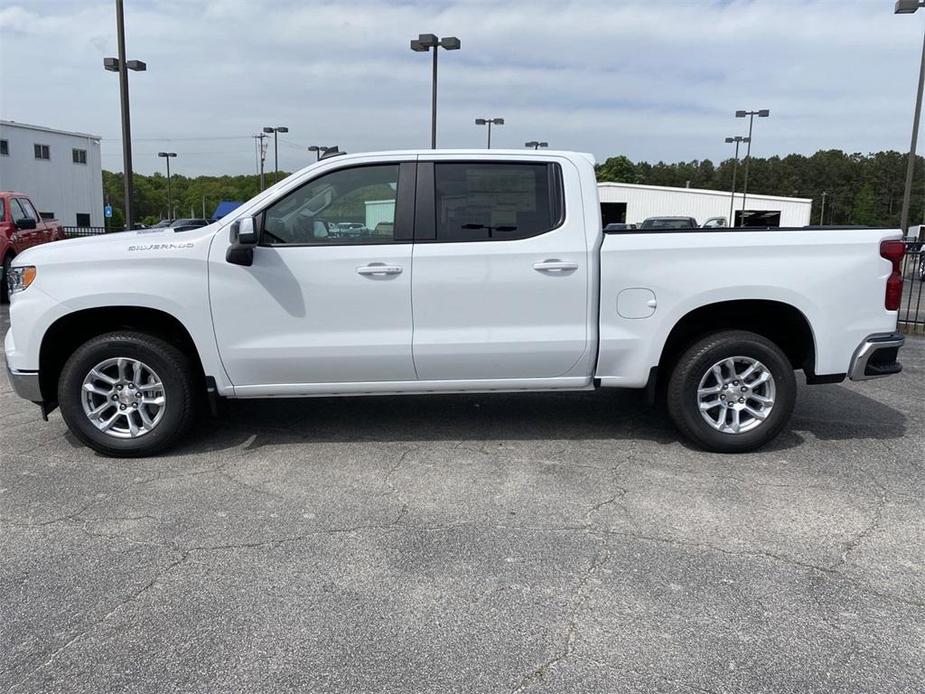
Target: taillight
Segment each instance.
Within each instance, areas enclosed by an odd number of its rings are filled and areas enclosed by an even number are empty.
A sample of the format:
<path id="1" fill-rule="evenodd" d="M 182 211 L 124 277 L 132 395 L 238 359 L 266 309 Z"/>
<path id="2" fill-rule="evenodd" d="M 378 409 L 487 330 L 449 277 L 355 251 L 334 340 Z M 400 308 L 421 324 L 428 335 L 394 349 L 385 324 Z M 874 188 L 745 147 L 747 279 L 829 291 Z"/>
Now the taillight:
<path id="1" fill-rule="evenodd" d="M 881 257 L 891 262 L 893 270 L 887 280 L 885 296 L 885 309 L 890 310 L 899 310 L 901 302 L 903 287 L 903 280 L 901 272 L 901 261 L 904 256 L 906 247 L 904 242 L 900 240 L 881 241 L 880 250 Z"/>

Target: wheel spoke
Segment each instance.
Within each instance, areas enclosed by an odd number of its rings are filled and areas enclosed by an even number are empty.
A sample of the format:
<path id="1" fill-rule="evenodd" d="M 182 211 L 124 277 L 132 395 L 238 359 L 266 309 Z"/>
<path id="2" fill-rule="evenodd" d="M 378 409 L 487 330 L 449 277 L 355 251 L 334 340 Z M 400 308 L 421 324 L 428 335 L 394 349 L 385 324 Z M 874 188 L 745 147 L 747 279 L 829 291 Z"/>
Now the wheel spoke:
<path id="1" fill-rule="evenodd" d="M 717 364 L 712 367 L 712 372 L 717 381 L 718 384 L 721 385 L 724 383 L 725 379 L 720 365 Z"/>
<path id="2" fill-rule="evenodd" d="M 127 380 L 126 370 L 127 362 L 126 358 L 118 358 L 117 363 L 117 367 L 118 371 L 119 379 L 123 381 Z"/>
<path id="3" fill-rule="evenodd" d="M 133 416 L 133 412 L 128 412 L 125 416 L 128 423 L 129 430 L 131 437 L 137 437 L 139 433 L 139 428 Z"/>
<path id="4" fill-rule="evenodd" d="M 88 416 L 92 419 L 98 419 L 101 414 L 112 405 L 108 400 L 97 407 L 89 412 L 88 411 Z"/>
<path id="5" fill-rule="evenodd" d="M 771 374 L 767 371 L 762 369 L 762 370 L 758 377 L 748 385 L 752 388 L 767 382 L 771 378 Z"/>
<path id="6" fill-rule="evenodd" d="M 701 402 L 699 406 L 701 411 L 706 411 L 722 405 L 722 402 L 718 399 L 713 400 Z"/>
<path id="7" fill-rule="evenodd" d="M 104 432 L 109 430 L 121 415 L 121 413 L 117 410 L 110 418 L 98 424 L 99 429 Z"/>
<path id="8" fill-rule="evenodd" d="M 83 386 L 84 391 L 98 395 L 108 398 L 110 395 L 110 390 L 101 388 L 93 383 L 85 383 Z"/>
<path id="9" fill-rule="evenodd" d="M 733 433 L 739 433 L 741 424 L 740 419 L 740 410 L 737 408 L 730 408 L 731 412 L 731 417 L 732 421 L 730 426 Z"/>
<path id="10" fill-rule="evenodd" d="M 749 400 L 753 400 L 763 405 L 766 409 L 771 407 L 774 403 L 773 399 L 758 394 L 752 393 L 748 398 Z"/>
<path id="11" fill-rule="evenodd" d="M 719 393 L 723 388 L 722 384 L 718 384 L 710 387 L 700 388 L 698 391 L 698 396 L 704 396 Z"/>
<path id="12" fill-rule="evenodd" d="M 109 376 L 101 371 L 97 369 L 90 370 L 89 377 L 98 380 L 100 380 L 110 385 L 114 385 L 118 380 Z"/>
<path id="13" fill-rule="evenodd" d="M 738 379 L 734 358 L 729 358 L 725 360 L 725 365 L 730 372 L 729 377 L 731 379 Z"/>
<path id="14" fill-rule="evenodd" d="M 146 429 L 150 430 L 154 425 L 153 421 L 149 415 L 145 407 L 140 407 L 137 411 L 141 419 L 143 425 Z"/>
<path id="15" fill-rule="evenodd" d="M 767 412 L 765 411 L 757 410 L 746 404 L 744 410 L 754 417 L 755 419 L 763 421 L 767 416 Z"/>
<path id="16" fill-rule="evenodd" d="M 137 361 L 133 361 L 133 369 L 132 382 L 138 385 L 141 381 L 141 376 L 142 366 L 141 362 Z"/>
<path id="17" fill-rule="evenodd" d="M 143 405 L 152 405 L 163 406 L 165 402 L 165 399 L 163 395 L 153 397 L 143 397 L 141 403 Z"/>
<path id="18" fill-rule="evenodd" d="M 754 373 L 763 369 L 763 367 L 758 361 L 749 365 L 747 369 L 740 375 L 740 379 L 743 381 Z"/>

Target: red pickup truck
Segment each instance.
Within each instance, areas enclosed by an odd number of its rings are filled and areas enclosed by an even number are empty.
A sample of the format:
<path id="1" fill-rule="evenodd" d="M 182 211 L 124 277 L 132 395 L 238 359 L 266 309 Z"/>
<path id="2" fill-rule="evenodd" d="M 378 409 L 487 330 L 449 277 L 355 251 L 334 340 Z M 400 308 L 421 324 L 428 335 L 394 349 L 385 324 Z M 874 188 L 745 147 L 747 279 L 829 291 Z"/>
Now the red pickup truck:
<path id="1" fill-rule="evenodd" d="M 4 304 L 8 299 L 6 278 L 13 258 L 27 248 L 44 243 L 65 238 L 63 227 L 55 220 L 43 220 L 28 197 L 22 193 L 12 192 L 0 192 L 0 256 L 3 260 L 0 282 L 0 299 Z"/>

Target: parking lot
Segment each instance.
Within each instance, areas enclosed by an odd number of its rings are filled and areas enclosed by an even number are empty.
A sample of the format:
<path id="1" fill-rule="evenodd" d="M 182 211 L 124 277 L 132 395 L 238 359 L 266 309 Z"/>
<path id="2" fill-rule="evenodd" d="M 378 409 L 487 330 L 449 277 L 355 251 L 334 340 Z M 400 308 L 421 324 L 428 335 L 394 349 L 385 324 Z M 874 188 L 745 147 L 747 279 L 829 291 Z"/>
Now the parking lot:
<path id="1" fill-rule="evenodd" d="M 230 403 L 223 418 L 206 420 L 188 445 L 162 458 L 109 460 L 75 444 L 57 412 L 44 424 L 36 407 L 16 399 L 4 377 L 0 392 L 2 559 L 0 567 L 0 687 L 11 692 L 425 691 L 446 692 L 587 692 L 920 691 L 925 677 L 925 405 L 925 338 L 910 338 L 903 353 L 904 374 L 883 381 L 802 388 L 791 427 L 769 450 L 737 457 L 701 453 L 680 443 L 670 425 L 635 393 L 352 398 Z"/>

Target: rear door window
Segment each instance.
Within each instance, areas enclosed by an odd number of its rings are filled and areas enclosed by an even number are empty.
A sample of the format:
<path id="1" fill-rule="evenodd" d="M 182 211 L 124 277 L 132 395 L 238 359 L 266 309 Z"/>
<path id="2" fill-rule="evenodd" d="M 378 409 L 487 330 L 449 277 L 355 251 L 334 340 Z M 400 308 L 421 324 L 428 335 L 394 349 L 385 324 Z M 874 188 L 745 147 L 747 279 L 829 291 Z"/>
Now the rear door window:
<path id="1" fill-rule="evenodd" d="M 486 162 L 444 163 L 436 162 L 434 169 L 436 238 L 437 242 L 486 241 L 522 239 L 547 233 L 561 224 L 563 215 L 561 185 L 558 165 L 546 163 L 518 163 Z"/>

